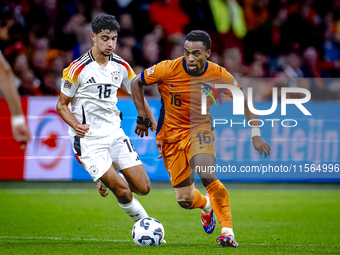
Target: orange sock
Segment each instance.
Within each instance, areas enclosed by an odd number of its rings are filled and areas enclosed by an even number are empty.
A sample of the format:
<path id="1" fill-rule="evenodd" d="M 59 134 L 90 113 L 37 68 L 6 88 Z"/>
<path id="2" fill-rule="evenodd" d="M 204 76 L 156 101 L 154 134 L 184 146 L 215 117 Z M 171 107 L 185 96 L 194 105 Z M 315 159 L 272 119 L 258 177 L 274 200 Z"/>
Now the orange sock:
<path id="1" fill-rule="evenodd" d="M 189 208 L 189 209 L 202 208 L 200 209 L 204 208 L 207 202 L 207 201 L 206 197 L 201 194 L 200 191 L 195 188 L 194 193 L 194 199 L 192 204 Z"/>
<path id="2" fill-rule="evenodd" d="M 229 199 L 227 191 L 222 183 L 218 180 L 216 180 L 205 187 L 209 194 L 210 203 L 222 228 L 226 227 L 228 228 L 232 228 L 231 214 L 230 209 Z"/>

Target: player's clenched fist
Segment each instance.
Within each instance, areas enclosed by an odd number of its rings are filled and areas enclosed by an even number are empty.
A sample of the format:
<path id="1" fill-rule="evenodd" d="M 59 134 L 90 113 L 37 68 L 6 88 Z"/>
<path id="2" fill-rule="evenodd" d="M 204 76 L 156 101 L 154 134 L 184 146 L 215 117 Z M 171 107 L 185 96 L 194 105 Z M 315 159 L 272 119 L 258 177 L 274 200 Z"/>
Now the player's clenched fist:
<path id="1" fill-rule="evenodd" d="M 144 137 L 144 133 L 146 137 L 147 135 L 148 137 L 148 128 L 141 124 L 136 124 L 135 132 L 138 136 L 143 137 Z"/>
<path id="2" fill-rule="evenodd" d="M 88 132 L 89 128 L 86 124 L 79 124 L 75 127 L 77 128 L 75 129 L 77 137 L 82 138 L 84 137 L 87 132 Z"/>
<path id="3" fill-rule="evenodd" d="M 26 124 L 20 124 L 22 125 L 12 126 L 12 130 L 13 136 L 16 141 L 21 143 L 20 147 L 21 149 L 25 149 L 27 141 L 31 141 L 31 135 L 29 129 Z"/>
<path id="4" fill-rule="evenodd" d="M 145 133 L 145 136 L 148 136 L 148 128 L 152 128 L 153 126 L 153 124 L 149 116 L 144 119 L 143 117 L 139 116 L 137 118 L 135 132 L 138 136 L 143 137 Z"/>

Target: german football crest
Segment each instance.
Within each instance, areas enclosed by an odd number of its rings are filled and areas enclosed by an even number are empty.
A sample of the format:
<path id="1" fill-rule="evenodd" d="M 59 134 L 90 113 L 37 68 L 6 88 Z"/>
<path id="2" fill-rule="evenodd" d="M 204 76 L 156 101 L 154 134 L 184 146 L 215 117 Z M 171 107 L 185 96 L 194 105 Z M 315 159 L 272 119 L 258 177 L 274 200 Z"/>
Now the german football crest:
<path id="1" fill-rule="evenodd" d="M 122 82 L 122 77 L 118 71 L 116 71 L 112 73 L 112 80 L 114 84 L 114 85 L 119 86 L 120 86 L 120 85 Z"/>
<path id="2" fill-rule="evenodd" d="M 98 174 L 98 170 L 96 166 L 97 165 L 91 165 L 89 169 L 90 173 L 93 175 L 94 175 Z"/>

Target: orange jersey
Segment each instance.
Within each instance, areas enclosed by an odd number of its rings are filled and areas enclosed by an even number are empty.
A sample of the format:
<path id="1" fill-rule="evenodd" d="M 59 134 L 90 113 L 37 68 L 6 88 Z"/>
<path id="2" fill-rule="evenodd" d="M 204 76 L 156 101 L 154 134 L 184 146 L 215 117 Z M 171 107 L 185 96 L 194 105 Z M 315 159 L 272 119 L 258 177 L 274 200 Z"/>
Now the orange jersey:
<path id="1" fill-rule="evenodd" d="M 229 84 L 240 87 L 231 74 L 226 71 L 223 67 L 209 61 L 206 62 L 204 73 L 199 76 L 191 76 L 186 69 L 185 57 L 181 57 L 175 60 L 171 60 L 163 61 L 153 66 L 141 73 L 141 79 L 144 84 L 149 84 L 158 83 L 158 89 L 161 94 L 162 106 L 157 129 L 157 140 L 167 143 L 173 143 L 184 139 L 190 135 L 190 129 L 199 126 L 206 126 L 211 129 L 211 123 L 210 114 L 204 115 L 201 114 L 201 107 L 202 93 L 215 94 L 219 100 L 218 94 L 222 92 L 228 94 L 229 90 L 215 89 L 215 84 Z M 208 95 L 207 100 L 207 113 L 214 102 L 215 99 Z"/>

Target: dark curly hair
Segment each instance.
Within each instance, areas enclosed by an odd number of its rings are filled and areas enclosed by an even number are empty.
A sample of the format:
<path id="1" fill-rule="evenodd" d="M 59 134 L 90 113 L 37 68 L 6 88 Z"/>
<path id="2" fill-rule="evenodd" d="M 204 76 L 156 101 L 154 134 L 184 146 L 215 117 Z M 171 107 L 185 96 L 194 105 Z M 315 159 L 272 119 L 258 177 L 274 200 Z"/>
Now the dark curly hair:
<path id="1" fill-rule="evenodd" d="M 209 50 L 211 47 L 211 38 L 209 34 L 204 31 L 200 30 L 193 30 L 186 36 L 185 41 L 201 41 L 207 50 Z"/>
<path id="2" fill-rule="evenodd" d="M 118 22 L 115 17 L 116 16 L 108 15 L 101 15 L 97 17 L 91 22 L 92 30 L 93 32 L 97 34 L 101 32 L 103 30 L 115 31 L 119 32 L 120 30 L 120 26 Z"/>

